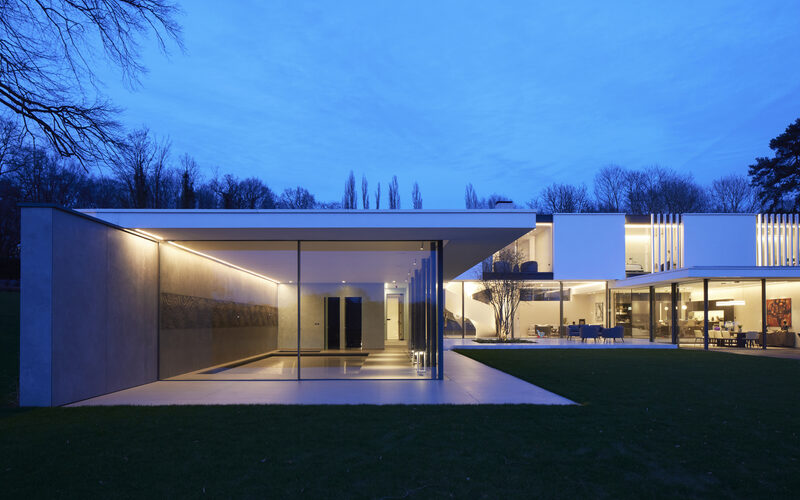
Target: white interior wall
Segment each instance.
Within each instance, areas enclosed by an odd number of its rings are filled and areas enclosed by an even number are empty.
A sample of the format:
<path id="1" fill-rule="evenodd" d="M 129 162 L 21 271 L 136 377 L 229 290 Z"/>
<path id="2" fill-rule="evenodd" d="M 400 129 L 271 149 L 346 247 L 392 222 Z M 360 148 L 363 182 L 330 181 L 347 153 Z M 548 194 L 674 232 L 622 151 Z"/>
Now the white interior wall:
<path id="1" fill-rule="evenodd" d="M 553 272 L 553 226 L 549 224 L 538 225 L 531 239 L 530 247 L 532 250 L 531 260 L 537 261 L 539 272 Z"/>
<path id="2" fill-rule="evenodd" d="M 325 333 L 324 297 L 340 297 L 340 343 L 344 347 L 345 331 L 344 303 L 346 297 L 362 297 L 362 345 L 364 349 L 383 349 L 385 345 L 385 318 L 384 283 L 356 283 L 352 284 L 320 283 L 303 283 L 301 287 L 301 306 L 300 311 L 301 349 L 324 349 Z M 283 317 L 279 315 L 279 349 L 297 349 L 297 321 L 280 321 Z M 279 312 L 285 311 L 289 314 L 297 315 L 296 302 L 297 288 L 291 285 L 280 285 L 279 298 L 282 308 Z"/>
<path id="3" fill-rule="evenodd" d="M 651 271 L 651 262 L 652 258 L 650 230 L 649 226 L 639 225 L 628 225 L 625 229 L 625 249 L 626 263 L 638 264 L 642 266 L 643 270 L 647 272 Z"/>
<path id="4" fill-rule="evenodd" d="M 476 329 L 476 335 L 480 337 L 492 336 L 496 336 L 496 330 L 493 310 L 491 305 L 480 302 L 472 298 L 472 295 L 482 289 L 482 284 L 475 282 L 465 282 L 465 317 L 470 320 Z"/>

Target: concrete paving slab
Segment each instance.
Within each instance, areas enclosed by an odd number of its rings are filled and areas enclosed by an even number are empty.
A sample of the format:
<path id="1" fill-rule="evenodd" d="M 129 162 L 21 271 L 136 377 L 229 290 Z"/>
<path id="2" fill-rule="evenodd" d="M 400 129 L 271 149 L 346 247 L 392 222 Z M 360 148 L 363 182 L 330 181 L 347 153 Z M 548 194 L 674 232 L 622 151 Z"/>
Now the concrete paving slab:
<path id="1" fill-rule="evenodd" d="M 571 405 L 576 403 L 556 394 L 454 352 L 444 351 L 445 380 L 311 380 L 289 381 L 230 381 L 226 380 L 198 381 L 180 380 L 160 381 L 74 403 L 70 406 L 119 405 L 176 405 L 279 404 L 294 405 L 361 404 L 384 405 L 390 404 L 413 405 L 440 404 L 512 404 Z"/>

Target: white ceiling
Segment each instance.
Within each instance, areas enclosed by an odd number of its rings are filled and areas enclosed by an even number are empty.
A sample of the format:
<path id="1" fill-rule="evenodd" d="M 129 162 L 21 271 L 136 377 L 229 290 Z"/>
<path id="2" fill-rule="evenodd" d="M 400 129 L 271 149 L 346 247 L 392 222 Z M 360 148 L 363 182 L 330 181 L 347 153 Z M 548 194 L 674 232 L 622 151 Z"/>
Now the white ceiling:
<path id="1" fill-rule="evenodd" d="M 355 241 L 355 249 L 365 241 L 412 241 L 409 255 L 387 255 L 392 252 L 358 250 L 359 254 L 339 255 L 325 253 L 326 264 L 315 263 L 318 272 L 331 278 L 343 275 L 345 271 L 367 275 L 370 269 L 376 269 L 371 275 L 375 277 L 396 279 L 401 274 L 406 275 L 415 257 L 414 245 L 422 241 L 442 240 L 444 245 L 444 279 L 453 279 L 487 257 L 535 227 L 535 212 L 528 210 L 228 210 L 159 210 L 87 209 L 80 212 L 122 227 L 142 230 L 166 240 L 179 241 L 188 246 L 189 240 L 204 246 L 213 241 L 246 242 L 285 241 Z M 224 260 L 246 259 L 249 265 L 235 264 L 246 268 L 250 265 L 270 267 L 277 275 L 288 275 L 286 263 L 277 253 L 271 264 L 257 255 L 246 257 L 259 251 L 235 252 L 233 247 L 211 249 L 226 254 L 230 259 L 220 256 Z M 382 275 L 378 268 L 386 269 Z"/>

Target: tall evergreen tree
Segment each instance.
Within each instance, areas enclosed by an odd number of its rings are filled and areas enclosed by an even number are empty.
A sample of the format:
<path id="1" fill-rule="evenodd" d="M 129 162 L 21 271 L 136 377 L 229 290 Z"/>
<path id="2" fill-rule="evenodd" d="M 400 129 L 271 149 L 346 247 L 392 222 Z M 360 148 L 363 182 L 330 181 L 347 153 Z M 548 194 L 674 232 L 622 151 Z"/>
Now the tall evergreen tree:
<path id="1" fill-rule="evenodd" d="M 412 201 L 414 209 L 422 209 L 422 198 L 419 187 L 418 182 L 415 182 L 412 189 Z"/>
<path id="2" fill-rule="evenodd" d="M 392 179 L 392 180 L 389 186 L 389 209 L 400 209 L 400 203 L 399 186 L 396 174 Z"/>
<path id="3" fill-rule="evenodd" d="M 345 187 L 344 194 L 342 201 L 342 208 L 347 209 L 357 209 L 357 197 L 356 192 L 355 179 L 353 171 L 351 170 L 347 179 L 345 183 Z"/>
<path id="4" fill-rule="evenodd" d="M 362 207 L 364 209 L 369 209 L 369 199 L 368 182 L 365 175 L 362 175 L 361 187 Z"/>
<path id="5" fill-rule="evenodd" d="M 765 209 L 770 211 L 781 210 L 800 210 L 800 117 L 795 122 L 789 125 L 784 132 L 770 141 L 769 146 L 774 153 L 772 158 L 762 157 L 756 158 L 756 163 L 748 167 L 752 186 L 756 188 L 757 194 Z"/>

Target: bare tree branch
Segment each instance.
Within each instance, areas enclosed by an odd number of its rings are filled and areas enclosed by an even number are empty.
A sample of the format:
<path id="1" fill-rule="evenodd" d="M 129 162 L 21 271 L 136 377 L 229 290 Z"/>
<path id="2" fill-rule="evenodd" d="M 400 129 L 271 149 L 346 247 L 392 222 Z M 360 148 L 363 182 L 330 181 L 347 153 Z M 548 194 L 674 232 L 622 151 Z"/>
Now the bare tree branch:
<path id="1" fill-rule="evenodd" d="M 119 126 L 115 118 L 119 110 L 105 99 L 99 89 L 95 67 L 108 61 L 121 70 L 124 81 L 134 85 L 145 69 L 140 60 L 140 39 L 152 33 L 164 52 L 169 39 L 182 48 L 179 26 L 175 20 L 179 8 L 165 0 L 2 0 L 0 4 L 0 104 L 18 117 L 22 133 L 34 140 L 39 137 L 50 144 L 55 152 L 62 156 L 75 158 L 82 164 L 108 159 L 122 143 Z"/>

